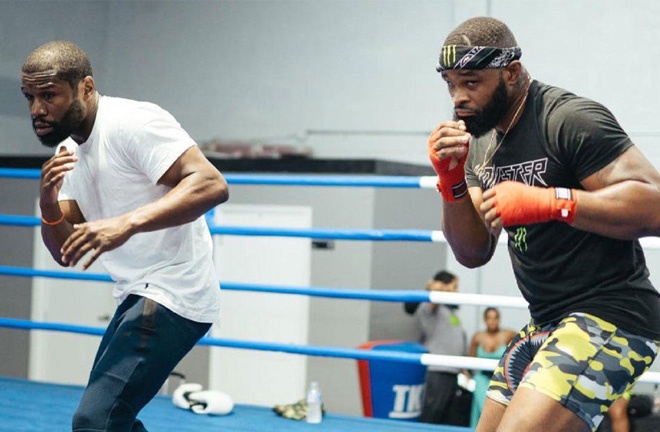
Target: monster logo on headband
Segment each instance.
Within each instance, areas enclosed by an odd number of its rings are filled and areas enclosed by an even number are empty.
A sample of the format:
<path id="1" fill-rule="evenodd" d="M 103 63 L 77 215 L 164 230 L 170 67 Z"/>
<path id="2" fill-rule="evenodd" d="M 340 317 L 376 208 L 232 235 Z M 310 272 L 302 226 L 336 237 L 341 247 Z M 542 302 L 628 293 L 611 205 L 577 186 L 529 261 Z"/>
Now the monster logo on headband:
<path id="1" fill-rule="evenodd" d="M 442 49 L 436 71 L 441 72 L 450 69 L 476 69 L 497 68 L 506 67 L 511 61 L 519 59 L 523 55 L 519 46 L 503 48 L 484 46 L 444 45 Z"/>

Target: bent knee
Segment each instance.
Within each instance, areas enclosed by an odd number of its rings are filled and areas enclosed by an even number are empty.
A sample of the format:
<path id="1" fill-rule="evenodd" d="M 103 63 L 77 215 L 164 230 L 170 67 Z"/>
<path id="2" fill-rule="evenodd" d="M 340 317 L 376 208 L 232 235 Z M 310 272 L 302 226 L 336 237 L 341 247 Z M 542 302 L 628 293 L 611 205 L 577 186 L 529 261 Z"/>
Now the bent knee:
<path id="1" fill-rule="evenodd" d="M 108 406 L 102 403 L 92 404 L 81 404 L 73 415 L 72 424 L 72 432 L 104 432 L 124 430 L 131 430 L 136 420 L 137 414 L 126 404 L 119 401 L 114 401 L 112 405 Z"/>
<path id="2" fill-rule="evenodd" d="M 101 416 L 95 414 L 90 412 L 86 412 L 79 409 L 74 414 L 72 420 L 72 432 L 100 432 L 105 431 L 105 419 L 107 419 L 107 415 L 101 422 Z"/>

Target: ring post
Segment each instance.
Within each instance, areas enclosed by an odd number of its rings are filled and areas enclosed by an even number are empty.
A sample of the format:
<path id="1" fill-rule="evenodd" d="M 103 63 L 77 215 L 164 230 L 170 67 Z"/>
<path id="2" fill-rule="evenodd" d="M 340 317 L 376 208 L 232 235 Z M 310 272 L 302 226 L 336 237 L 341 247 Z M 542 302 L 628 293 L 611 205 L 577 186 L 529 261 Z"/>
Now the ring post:
<path id="1" fill-rule="evenodd" d="M 426 370 L 426 366 L 422 364 L 406 363 L 389 360 L 357 360 L 364 417 L 370 417 L 411 421 L 418 421 L 421 413 L 422 401 Z M 395 340 L 379 340 L 362 344 L 357 348 L 367 350 L 379 350 L 398 351 L 422 354 L 428 352 L 423 345 L 414 342 Z"/>

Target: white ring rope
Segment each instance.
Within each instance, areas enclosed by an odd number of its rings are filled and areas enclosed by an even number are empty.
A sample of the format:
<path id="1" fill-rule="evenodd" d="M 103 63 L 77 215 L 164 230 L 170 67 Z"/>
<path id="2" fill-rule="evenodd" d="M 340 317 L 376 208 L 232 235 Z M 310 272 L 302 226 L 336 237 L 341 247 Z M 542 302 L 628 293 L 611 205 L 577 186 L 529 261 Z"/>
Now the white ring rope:
<path id="1" fill-rule="evenodd" d="M 648 249 L 660 249 L 660 237 L 645 237 L 638 239 L 642 247 Z M 447 240 L 442 231 L 430 231 L 431 241 L 435 243 L 446 243 Z M 498 239 L 498 244 L 508 244 L 508 237 L 506 233 L 507 232 L 503 232 Z"/>
<path id="2" fill-rule="evenodd" d="M 436 176 L 422 176 L 419 180 L 419 187 L 422 189 L 437 189 L 438 177 Z"/>
<path id="3" fill-rule="evenodd" d="M 430 291 L 429 296 L 430 302 L 440 304 L 447 304 L 470 305 L 498 307 L 503 307 L 526 308 L 528 305 L 527 301 L 521 297 L 493 295 L 465 293 Z"/>

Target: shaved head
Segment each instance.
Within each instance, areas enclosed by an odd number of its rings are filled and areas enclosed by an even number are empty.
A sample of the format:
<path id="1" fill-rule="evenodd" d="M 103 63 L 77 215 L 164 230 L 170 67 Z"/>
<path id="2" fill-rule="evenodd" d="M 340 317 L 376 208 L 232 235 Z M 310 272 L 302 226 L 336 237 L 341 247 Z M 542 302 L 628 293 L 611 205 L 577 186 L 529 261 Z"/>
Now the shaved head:
<path id="1" fill-rule="evenodd" d="M 56 71 L 56 77 L 70 84 L 74 89 L 80 81 L 87 76 L 93 76 L 91 64 L 84 51 L 76 45 L 71 42 L 65 41 L 53 41 L 45 44 L 34 50 L 26 59 L 22 67 L 22 72 L 26 74 L 32 74 L 52 70 Z"/>

